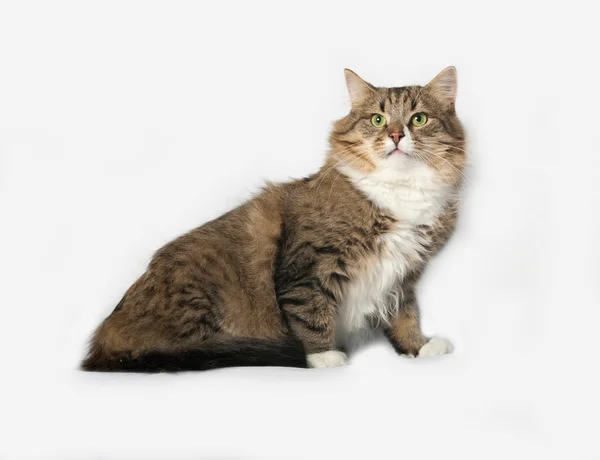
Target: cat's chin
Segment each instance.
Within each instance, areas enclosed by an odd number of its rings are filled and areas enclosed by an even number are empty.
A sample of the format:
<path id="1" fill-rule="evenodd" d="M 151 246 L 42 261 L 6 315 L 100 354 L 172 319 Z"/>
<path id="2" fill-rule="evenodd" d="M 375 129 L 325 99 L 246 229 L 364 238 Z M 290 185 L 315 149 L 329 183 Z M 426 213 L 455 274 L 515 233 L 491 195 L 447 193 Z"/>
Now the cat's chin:
<path id="1" fill-rule="evenodd" d="M 405 170 L 414 167 L 417 160 L 411 155 L 401 150 L 398 149 L 391 152 L 385 156 L 382 160 L 382 165 L 384 168 L 388 168 L 396 170 Z"/>

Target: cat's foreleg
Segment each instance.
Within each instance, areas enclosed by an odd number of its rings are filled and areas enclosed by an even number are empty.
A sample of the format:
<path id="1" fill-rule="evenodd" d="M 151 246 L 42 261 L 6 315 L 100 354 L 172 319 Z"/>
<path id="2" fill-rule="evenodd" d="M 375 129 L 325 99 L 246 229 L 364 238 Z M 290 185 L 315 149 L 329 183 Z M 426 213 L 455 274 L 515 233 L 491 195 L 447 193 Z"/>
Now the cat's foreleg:
<path id="1" fill-rule="evenodd" d="M 397 352 L 401 355 L 409 357 L 422 357 L 442 355 L 453 352 L 453 347 L 450 341 L 446 339 L 438 337 L 433 337 L 429 339 L 422 334 L 420 324 L 419 311 L 414 292 L 414 288 L 405 288 L 399 304 L 397 314 L 391 318 L 390 323 L 384 327 L 384 332 Z"/>

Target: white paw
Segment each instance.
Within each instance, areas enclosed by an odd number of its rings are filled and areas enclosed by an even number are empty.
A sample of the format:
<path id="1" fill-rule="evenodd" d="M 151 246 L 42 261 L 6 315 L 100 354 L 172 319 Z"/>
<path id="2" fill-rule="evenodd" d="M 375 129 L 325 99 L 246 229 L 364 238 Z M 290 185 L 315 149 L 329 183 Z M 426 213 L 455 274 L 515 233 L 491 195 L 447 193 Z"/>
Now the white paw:
<path id="1" fill-rule="evenodd" d="M 345 353 L 340 351 L 332 350 L 325 352 L 310 354 L 306 357 L 310 368 L 315 368 L 338 367 L 348 364 L 348 359 Z"/>
<path id="2" fill-rule="evenodd" d="M 419 351 L 418 358 L 425 357 L 435 356 L 452 353 L 453 349 L 452 343 L 448 340 L 443 338 L 437 337 L 432 337 Z"/>

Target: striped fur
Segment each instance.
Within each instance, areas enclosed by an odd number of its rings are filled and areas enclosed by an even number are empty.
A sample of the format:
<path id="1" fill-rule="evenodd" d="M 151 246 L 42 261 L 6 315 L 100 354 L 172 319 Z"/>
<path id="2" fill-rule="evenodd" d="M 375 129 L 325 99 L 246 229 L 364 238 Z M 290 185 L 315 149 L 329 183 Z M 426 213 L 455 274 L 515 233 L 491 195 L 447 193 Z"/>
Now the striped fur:
<path id="1" fill-rule="evenodd" d="M 398 353 L 415 356 L 447 352 L 452 348 L 439 339 L 430 343 L 421 333 L 414 287 L 429 258 L 445 244 L 455 227 L 458 206 L 457 197 L 465 161 L 464 133 L 454 111 L 456 72 L 449 67 L 425 87 L 375 88 L 348 70 L 346 75 L 353 110 L 333 127 L 327 159 L 321 170 L 305 179 L 266 186 L 261 193 L 243 205 L 177 239 L 157 251 L 145 273 L 135 282 L 109 317 L 97 328 L 82 368 L 89 370 L 167 371 L 208 369 L 232 365 L 287 365 L 296 367 L 338 365 L 345 363 L 343 351 L 353 337 L 380 325 Z M 410 123 L 414 113 L 427 113 L 428 123 L 417 128 Z M 388 122 L 379 129 L 370 122 L 373 114 L 381 114 Z"/>

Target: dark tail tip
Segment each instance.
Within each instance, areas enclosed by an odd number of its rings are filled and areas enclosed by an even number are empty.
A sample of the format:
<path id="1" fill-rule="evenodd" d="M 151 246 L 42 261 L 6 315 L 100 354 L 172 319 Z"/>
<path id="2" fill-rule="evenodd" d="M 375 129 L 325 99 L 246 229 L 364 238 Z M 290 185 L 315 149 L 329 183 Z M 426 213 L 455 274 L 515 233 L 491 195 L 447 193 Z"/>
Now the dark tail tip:
<path id="1" fill-rule="evenodd" d="M 170 352 L 154 351 L 145 353 L 135 358 L 129 353 L 112 354 L 108 356 L 96 347 L 92 347 L 88 355 L 81 364 L 82 369 L 88 371 L 121 372 L 173 372 L 189 370 L 207 370 L 226 367 L 253 366 L 270 366 L 308 368 L 304 350 L 301 343 L 294 339 L 289 339 L 278 341 L 246 339 L 235 339 L 204 344 L 202 348 L 177 352 Z"/>

